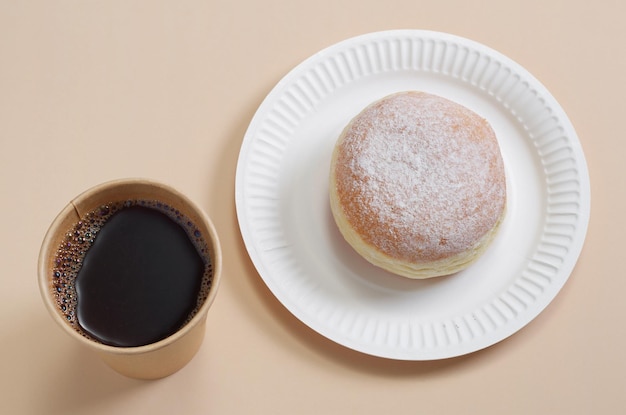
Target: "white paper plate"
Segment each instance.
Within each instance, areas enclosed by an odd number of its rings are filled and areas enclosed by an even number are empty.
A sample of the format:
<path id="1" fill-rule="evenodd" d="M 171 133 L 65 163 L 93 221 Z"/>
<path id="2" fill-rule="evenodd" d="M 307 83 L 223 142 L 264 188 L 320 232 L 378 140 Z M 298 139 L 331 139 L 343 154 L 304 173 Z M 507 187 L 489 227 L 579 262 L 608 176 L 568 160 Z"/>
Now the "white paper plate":
<path id="1" fill-rule="evenodd" d="M 426 31 L 391 31 L 368 34 L 344 41 L 313 55 L 286 75 L 267 96 L 252 120 L 241 147 L 236 176 L 236 206 L 241 232 L 251 259 L 268 287 L 289 311 L 314 330 L 336 342 L 360 352 L 393 359 L 426 360 L 453 357 L 485 348 L 511 335 L 533 319 L 549 304 L 569 277 L 581 250 L 586 233 L 590 206 L 589 177 L 582 149 L 569 119 L 551 94 L 527 71 L 503 55 L 480 44 L 452 35 Z M 417 281 L 394 276 L 368 264 L 345 243 L 334 224 L 328 202 L 328 172 L 333 145 L 344 126 L 369 103 L 391 93 L 406 90 L 420 90 L 440 95 L 473 109 L 491 123 L 499 139 L 507 173 L 508 212 L 496 240 L 481 259 L 466 270 L 453 276 Z"/>

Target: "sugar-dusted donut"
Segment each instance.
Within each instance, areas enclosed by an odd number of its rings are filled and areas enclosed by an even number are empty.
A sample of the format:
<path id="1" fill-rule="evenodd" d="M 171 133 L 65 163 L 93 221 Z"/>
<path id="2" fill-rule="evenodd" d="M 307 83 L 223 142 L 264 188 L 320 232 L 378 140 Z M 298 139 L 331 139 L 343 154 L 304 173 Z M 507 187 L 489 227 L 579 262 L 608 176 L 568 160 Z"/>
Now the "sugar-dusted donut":
<path id="1" fill-rule="evenodd" d="M 336 142 L 331 161 L 330 182 L 330 205 L 335 222 L 345 239 L 360 255 L 373 264 L 398 275 L 419 279 L 451 274 L 466 268 L 484 252 L 496 234 L 504 216 L 506 204 L 506 183 L 503 161 L 494 131 L 487 121 L 466 107 L 441 97 L 422 92 L 408 91 L 387 96 L 369 105 L 349 122 Z"/>

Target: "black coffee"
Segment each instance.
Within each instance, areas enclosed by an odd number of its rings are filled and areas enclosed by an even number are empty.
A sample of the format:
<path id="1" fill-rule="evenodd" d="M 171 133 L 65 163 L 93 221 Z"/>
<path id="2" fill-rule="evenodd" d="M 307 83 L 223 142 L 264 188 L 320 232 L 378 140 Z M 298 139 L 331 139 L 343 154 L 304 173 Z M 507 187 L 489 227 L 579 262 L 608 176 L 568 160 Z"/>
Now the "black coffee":
<path id="1" fill-rule="evenodd" d="M 59 249 L 53 274 L 58 305 L 68 320 L 79 332 L 104 344 L 122 347 L 140 346 L 158 341 L 174 333 L 193 317 L 206 298 L 211 284 L 212 270 L 205 241 L 197 227 L 175 208 L 156 201 L 127 201 L 99 207 L 74 226 Z"/>

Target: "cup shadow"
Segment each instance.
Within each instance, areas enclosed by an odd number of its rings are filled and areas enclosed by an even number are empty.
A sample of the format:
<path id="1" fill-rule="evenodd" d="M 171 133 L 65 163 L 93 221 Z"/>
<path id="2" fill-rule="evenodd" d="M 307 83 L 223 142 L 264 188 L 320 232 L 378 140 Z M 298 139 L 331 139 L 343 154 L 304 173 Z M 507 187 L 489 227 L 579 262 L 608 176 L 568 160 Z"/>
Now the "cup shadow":
<path id="1" fill-rule="evenodd" d="M 24 407 L 23 413 L 41 413 L 52 414 L 83 413 L 98 403 L 118 398 L 122 395 L 132 393 L 135 389 L 145 387 L 149 382 L 130 379 L 116 373 L 101 362 L 98 356 L 79 345 L 56 326 L 42 311 L 37 315 L 27 315 L 10 329 L 3 331 L 4 338 L 0 340 L 4 344 L 3 353 L 12 359 L 11 363 L 4 366 L 4 377 L 12 380 L 8 390 L 3 390 L 3 394 L 8 400 L 13 399 L 20 400 L 11 407 Z M 37 391 L 36 400 L 32 396 L 32 391 Z"/>

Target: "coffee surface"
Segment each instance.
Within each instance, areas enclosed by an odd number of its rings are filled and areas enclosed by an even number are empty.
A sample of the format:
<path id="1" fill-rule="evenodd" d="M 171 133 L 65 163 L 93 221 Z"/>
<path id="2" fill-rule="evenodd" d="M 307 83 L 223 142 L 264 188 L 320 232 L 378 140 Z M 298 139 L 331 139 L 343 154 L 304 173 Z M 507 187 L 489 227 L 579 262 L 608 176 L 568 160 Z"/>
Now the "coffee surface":
<path id="1" fill-rule="evenodd" d="M 184 322 L 194 308 L 201 283 L 204 267 L 202 259 L 182 228 L 162 213 L 146 207 L 135 206 L 120 211 L 107 221 L 84 258 L 82 268 L 78 273 L 76 281 L 78 322 L 82 328 L 104 343 L 119 346 L 134 346 L 151 343 L 174 333 Z"/>
<path id="2" fill-rule="evenodd" d="M 174 333 L 190 320 L 207 296 L 211 280 L 211 268 L 206 245 L 199 230 L 178 211 L 158 202 L 128 201 L 123 203 L 103 206 L 93 211 L 73 228 L 59 249 L 53 276 L 59 307 L 70 323 L 81 333 L 102 343 L 120 347 L 135 347 L 159 341 Z"/>

